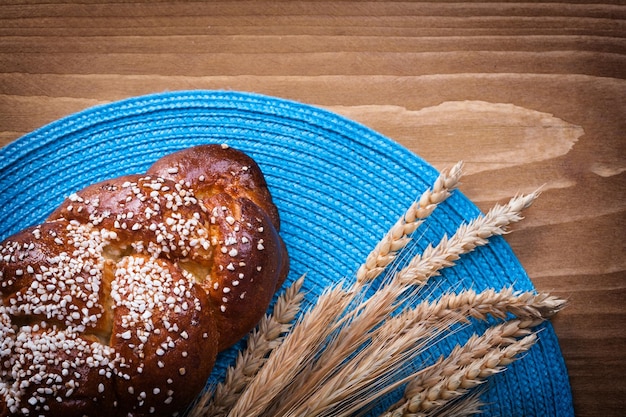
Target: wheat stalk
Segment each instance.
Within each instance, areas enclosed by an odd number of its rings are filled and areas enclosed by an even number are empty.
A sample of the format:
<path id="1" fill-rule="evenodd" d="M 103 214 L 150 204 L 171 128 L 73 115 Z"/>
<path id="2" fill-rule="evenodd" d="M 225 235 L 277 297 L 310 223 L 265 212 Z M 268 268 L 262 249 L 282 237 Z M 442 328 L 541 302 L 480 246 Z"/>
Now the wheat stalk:
<path id="1" fill-rule="evenodd" d="M 489 237 L 507 233 L 507 228 L 510 224 L 522 220 L 521 211 L 530 206 L 539 194 L 539 190 L 529 194 L 512 198 L 507 204 L 494 206 L 486 215 L 477 217 L 468 224 L 462 224 L 451 238 L 444 236 L 437 246 L 429 245 L 422 254 L 413 258 L 406 267 L 397 273 L 396 279 L 404 283 L 423 284 L 441 269 L 454 265 L 454 261 L 458 260 L 462 254 L 468 253 L 478 247 L 486 244 Z"/>
<path id="2" fill-rule="evenodd" d="M 431 341 L 454 323 L 467 321 L 469 316 L 484 320 L 488 314 L 501 319 L 509 314 L 527 318 L 526 323 L 537 323 L 557 311 L 563 303 L 553 297 L 528 293 L 514 294 L 512 288 L 498 292 L 491 290 L 478 294 L 471 291 L 443 296 L 439 303 L 426 303 L 391 319 L 391 314 L 408 300 L 415 296 L 430 277 L 437 275 L 441 269 L 452 265 L 459 257 L 488 242 L 488 237 L 504 234 L 511 223 L 521 220 L 521 212 L 537 198 L 538 192 L 513 198 L 506 205 L 497 205 L 486 214 L 460 226 L 452 237 L 444 236 L 436 246 L 429 245 L 423 253 L 412 258 L 406 267 L 395 273 L 389 274 L 374 294 L 363 301 L 366 286 L 388 266 L 410 239 L 408 235 L 413 232 L 441 201 L 445 200 L 460 178 L 460 163 L 440 176 L 432 191 L 428 190 L 395 224 L 359 269 L 356 282 L 347 288 L 340 282 L 326 289 L 311 309 L 301 317 L 281 343 L 271 353 L 261 368 L 255 367 L 251 374 L 256 373 L 229 412 L 228 417 L 270 415 L 292 416 L 345 415 L 357 411 L 403 382 L 394 378 L 402 364 L 412 360 Z M 515 350 L 510 346 L 490 350 L 489 355 L 502 355 L 493 369 L 499 369 Z M 430 390 L 426 400 L 433 404 L 445 404 L 432 394 L 443 387 Z M 473 372 L 468 368 L 454 380 L 468 381 Z M 490 360 L 482 359 L 473 361 L 486 369 L 495 360 L 490 356 Z M 521 340 L 531 341 L 530 335 Z M 455 386 L 451 381 L 446 387 Z M 408 400 L 417 401 L 411 395 Z"/>
<path id="3" fill-rule="evenodd" d="M 213 392 L 208 391 L 200 397 L 196 405 L 190 413 L 188 417 L 225 417 L 252 379 L 265 363 L 267 355 L 276 347 L 280 345 L 285 334 L 288 333 L 297 314 L 304 296 L 301 290 L 304 280 L 304 275 L 294 281 L 278 299 L 271 314 L 263 317 L 256 329 L 251 332 L 248 338 L 246 349 L 238 355 L 235 365 L 228 368 L 224 382 L 219 383 Z"/>
<path id="4" fill-rule="evenodd" d="M 330 371 L 320 384 L 300 387 L 301 392 L 307 392 L 305 401 L 287 402 L 277 415 L 293 417 L 318 416 L 331 416 L 336 417 L 349 416 L 374 402 L 379 398 L 400 386 L 404 381 L 394 378 L 406 363 L 410 362 L 420 353 L 429 347 L 429 343 L 440 333 L 420 326 L 415 326 L 400 335 L 394 335 L 377 333 L 366 346 L 348 359 L 343 358 L 341 365 Z"/>
<path id="5" fill-rule="evenodd" d="M 402 417 L 432 410 L 445 404 L 451 400 L 465 394 L 471 389 L 483 383 L 486 378 L 503 370 L 505 366 L 511 363 L 522 353 L 527 351 L 537 341 L 537 335 L 529 329 L 538 323 L 533 320 L 513 320 L 488 328 L 482 336 L 473 335 L 463 346 L 458 346 L 445 358 L 441 358 L 433 365 L 418 372 L 413 380 L 406 387 L 403 401 L 391 407 L 391 410 L 380 417 Z"/>
<path id="6" fill-rule="evenodd" d="M 357 283 L 364 283 L 370 281 L 379 276 L 386 267 L 396 258 L 397 252 L 405 247 L 411 240 L 409 236 L 414 232 L 435 209 L 439 204 L 446 200 L 457 186 L 462 175 L 463 162 L 459 162 L 451 168 L 442 171 L 431 188 L 427 189 L 407 210 L 397 221 L 367 257 L 365 262 L 358 269 L 356 275 Z"/>
<path id="7" fill-rule="evenodd" d="M 528 320 L 544 320 L 551 317 L 564 307 L 565 301 L 548 294 L 529 292 L 522 292 L 516 293 L 511 287 L 500 290 L 488 289 L 478 293 L 473 290 L 465 290 L 458 293 L 450 293 L 442 295 L 432 302 L 425 301 L 412 309 L 406 309 L 389 320 L 385 325 L 389 334 L 400 334 L 413 326 L 427 324 L 433 327 L 439 327 L 441 322 L 447 317 L 457 322 L 467 322 L 469 318 L 473 318 L 485 321 L 490 316 L 501 319 L 506 319 L 509 314 Z"/>
<path id="8" fill-rule="evenodd" d="M 469 393 L 461 397 L 453 399 L 437 408 L 426 413 L 416 413 L 409 416 L 414 417 L 466 417 L 478 415 L 483 411 L 482 409 L 483 403 L 480 399 L 480 396 L 484 390 L 482 389 L 474 389 Z"/>
<path id="9" fill-rule="evenodd" d="M 261 415 L 283 389 L 289 385 L 300 371 L 320 350 L 335 324 L 337 319 L 350 301 L 351 297 L 338 285 L 329 289 L 319 296 L 315 305 L 312 309 L 304 314 L 284 339 L 281 345 L 274 349 L 265 364 L 259 371 L 235 404 L 229 413 L 229 417 L 245 416 L 250 417 Z"/>
<path id="10" fill-rule="evenodd" d="M 280 398 L 284 399 L 276 410 L 276 415 L 287 416 L 323 415 L 323 411 L 334 407 L 337 402 L 355 397 L 355 393 L 362 393 L 363 390 L 372 391 L 383 386 L 384 376 L 388 379 L 394 374 L 393 370 L 403 362 L 398 356 L 394 362 L 387 360 L 379 362 L 379 358 L 383 356 L 392 357 L 392 354 L 387 355 L 381 350 L 372 359 L 371 350 L 365 349 L 349 361 L 345 360 L 371 338 L 372 322 L 381 323 L 388 319 L 390 312 L 394 310 L 391 306 L 407 287 L 394 287 L 396 292 L 387 291 L 384 297 L 378 297 L 378 303 L 368 303 L 356 319 L 344 323 L 313 363 L 302 372 L 297 380 Z M 403 343 L 407 345 L 406 340 L 397 338 L 392 342 L 380 347 L 396 353 L 410 350 L 399 348 Z M 410 345 L 416 350 L 415 342 L 411 340 Z M 368 320 L 360 320 L 363 315 Z M 383 389 L 378 389 L 378 394 L 382 393 Z M 369 359 L 369 365 L 363 366 Z M 337 417 L 343 414 L 333 413 Z"/>

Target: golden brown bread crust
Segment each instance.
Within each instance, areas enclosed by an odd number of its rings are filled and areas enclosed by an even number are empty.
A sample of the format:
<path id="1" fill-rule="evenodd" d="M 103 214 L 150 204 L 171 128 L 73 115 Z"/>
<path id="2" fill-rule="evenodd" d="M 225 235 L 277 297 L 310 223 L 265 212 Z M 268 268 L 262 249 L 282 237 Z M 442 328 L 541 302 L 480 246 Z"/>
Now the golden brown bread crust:
<path id="1" fill-rule="evenodd" d="M 228 221 L 216 221 L 216 234 L 223 237 L 214 242 L 215 256 L 211 273 L 212 279 L 204 284 L 213 304 L 219 306 L 219 313 L 215 316 L 220 336 L 220 349 L 226 348 L 240 339 L 254 327 L 266 310 L 273 295 L 282 283 L 286 272 L 283 244 L 267 215 L 257 206 L 246 198 L 233 199 L 226 194 L 221 193 L 214 196 L 206 201 L 213 207 L 211 218 L 224 218 Z"/>
<path id="2" fill-rule="evenodd" d="M 219 145 L 209 145 L 189 148 L 178 152 L 167 155 L 160 159 L 148 170 L 148 174 L 177 181 L 184 180 L 185 184 L 194 189 L 196 195 L 201 198 L 224 192 L 234 197 L 244 197 L 250 199 L 257 205 L 270 217 L 276 230 L 280 230 L 279 212 L 273 202 L 264 177 L 257 163 L 251 158 L 245 154 L 227 146 Z M 208 173 L 204 166 L 211 165 L 211 169 Z"/>
<path id="3" fill-rule="evenodd" d="M 218 351 L 231 345 L 250 331 L 266 310 L 273 295 L 286 277 L 289 257 L 278 233 L 279 217 L 260 170 L 253 160 L 238 151 L 217 145 L 206 145 L 172 154 L 157 162 L 145 175 L 131 175 L 97 183 L 69 196 L 42 224 L 24 230 L 0 243 L 0 415 L 134 416 L 173 415 L 184 410 L 202 388 L 212 368 Z"/>
<path id="4" fill-rule="evenodd" d="M 214 305 L 218 305 L 221 313 L 216 315 L 221 336 L 219 346 L 221 350 L 230 346 L 243 337 L 258 321 L 265 311 L 274 293 L 283 283 L 289 268 L 289 262 L 286 248 L 278 233 L 280 229 L 279 215 L 268 189 L 264 176 L 255 161 L 243 153 L 227 146 L 210 145 L 190 148 L 163 157 L 148 170 L 149 174 L 184 184 L 194 190 L 195 194 L 210 211 L 210 221 L 215 227 L 216 234 L 212 243 L 215 251 L 211 280 L 204 283 Z M 212 168 L 209 172 L 201 167 L 207 160 Z M 269 283 L 275 279 L 274 287 Z"/>

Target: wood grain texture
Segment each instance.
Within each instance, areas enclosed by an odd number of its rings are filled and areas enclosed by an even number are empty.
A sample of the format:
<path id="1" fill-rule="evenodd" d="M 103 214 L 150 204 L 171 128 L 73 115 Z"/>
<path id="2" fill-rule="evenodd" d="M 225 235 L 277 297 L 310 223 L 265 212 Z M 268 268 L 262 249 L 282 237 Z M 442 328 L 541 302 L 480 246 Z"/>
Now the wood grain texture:
<path id="1" fill-rule="evenodd" d="M 572 303 L 554 321 L 571 380 L 577 416 L 617 416 L 626 414 L 626 250 L 626 80 L 626 7 L 598 2 L 493 3 L 348 1 L 208 2 L 138 1 L 121 2 L 4 0 L 0 6 L 0 146 L 51 121 L 91 106 L 141 94 L 184 89 L 233 89 L 273 95 L 324 107 L 363 123 L 406 146 L 439 169 L 465 159 L 469 173 L 460 189 L 483 210 L 497 202 L 544 185 L 543 195 L 507 239 L 538 289 L 569 298 Z"/>

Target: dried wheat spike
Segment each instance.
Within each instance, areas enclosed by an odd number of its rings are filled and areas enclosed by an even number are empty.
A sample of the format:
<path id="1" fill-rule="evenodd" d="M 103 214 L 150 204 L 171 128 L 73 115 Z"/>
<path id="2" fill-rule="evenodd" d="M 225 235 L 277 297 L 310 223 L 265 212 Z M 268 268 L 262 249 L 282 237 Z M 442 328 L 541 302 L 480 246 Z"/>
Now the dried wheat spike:
<path id="1" fill-rule="evenodd" d="M 304 295 L 301 291 L 305 276 L 303 275 L 290 286 L 278 299 L 271 314 L 264 317 L 248 337 L 246 350 L 239 353 L 234 367 L 229 367 L 224 382 L 219 383 L 213 392 L 208 392 L 202 395 L 190 413 L 188 417 L 225 417 L 252 379 L 266 362 L 267 355 L 282 342 L 284 335 L 290 331 L 293 322 L 300 308 Z"/>
<path id="2" fill-rule="evenodd" d="M 293 380 L 323 347 L 324 342 L 332 331 L 338 318 L 351 300 L 351 296 L 343 289 L 341 283 L 329 289 L 319 296 L 314 307 L 304 315 L 294 326 L 279 346 L 272 351 L 265 364 L 254 377 L 228 414 L 229 417 L 252 417 L 263 415 L 268 406 L 275 402 L 277 397 Z"/>
<path id="3" fill-rule="evenodd" d="M 553 316 L 565 306 L 566 302 L 559 298 L 544 293 L 526 292 L 517 292 L 511 287 L 500 290 L 488 289 L 478 293 L 473 290 L 465 290 L 458 293 L 450 293 L 442 295 L 432 302 L 424 301 L 412 309 L 406 309 L 386 322 L 379 330 L 398 335 L 415 325 L 426 325 L 439 329 L 446 323 L 466 322 L 471 318 L 479 320 L 487 320 L 489 316 L 505 320 L 509 314 L 513 314 L 516 318 L 541 322 Z"/>
<path id="4" fill-rule="evenodd" d="M 514 197 L 506 205 L 496 205 L 485 215 L 479 216 L 467 224 L 460 225 L 452 237 L 444 236 L 437 246 L 429 245 L 422 254 L 414 257 L 407 266 L 398 272 L 395 279 L 407 284 L 423 284 L 431 277 L 435 275 L 443 268 L 453 266 L 455 261 L 459 259 L 461 255 L 469 252 L 480 246 L 485 245 L 489 237 L 506 234 L 509 225 L 522 219 L 521 213 L 523 209 L 528 208 L 539 195 L 538 191 L 530 194 Z"/>
<path id="5" fill-rule="evenodd" d="M 520 357 L 518 356 L 527 351 L 537 341 L 537 336 L 530 328 L 538 323 L 533 320 L 513 320 L 488 328 L 482 336 L 473 335 L 463 346 L 458 346 L 445 358 L 441 358 L 434 364 L 416 373 L 414 378 L 406 387 L 403 400 L 391 407 L 391 409 L 380 417 L 403 417 L 432 411 L 452 400 L 466 394 L 469 390 L 483 383 L 487 377 L 502 371 L 504 367 Z"/>
<path id="6" fill-rule="evenodd" d="M 439 204 L 446 200 L 457 186 L 462 175 L 463 162 L 457 162 L 452 168 L 442 171 L 434 183 L 431 189 L 426 190 L 408 209 L 397 221 L 368 256 L 365 262 L 358 268 L 356 276 L 359 283 L 371 281 L 381 274 L 384 269 L 396 258 L 397 252 L 406 246 L 411 239 L 409 237 L 435 209 Z"/>
<path id="7" fill-rule="evenodd" d="M 412 335 L 403 335 L 397 338 L 389 337 L 387 343 L 372 339 L 372 327 L 385 321 L 394 309 L 393 304 L 400 294 L 387 291 L 384 297 L 377 297 L 377 302 L 368 302 L 359 310 L 360 314 L 343 324 L 328 342 L 313 364 L 300 374 L 296 384 L 289 387 L 274 415 L 289 416 L 348 416 L 359 408 L 359 398 L 365 398 L 369 401 L 373 401 L 386 391 L 390 383 L 394 383 L 391 378 L 410 357 L 411 351 L 416 352 L 420 347 Z M 402 288 L 395 286 L 395 291 L 402 291 Z M 342 412 L 337 411 L 338 407 L 343 408 Z M 365 395 L 366 392 L 376 396 Z"/>
<path id="8" fill-rule="evenodd" d="M 480 396 L 483 389 L 474 389 L 469 393 L 459 398 L 452 400 L 446 404 L 424 413 L 421 412 L 408 415 L 412 417 L 466 417 L 479 415 L 483 410 L 484 403 L 481 401 Z"/>

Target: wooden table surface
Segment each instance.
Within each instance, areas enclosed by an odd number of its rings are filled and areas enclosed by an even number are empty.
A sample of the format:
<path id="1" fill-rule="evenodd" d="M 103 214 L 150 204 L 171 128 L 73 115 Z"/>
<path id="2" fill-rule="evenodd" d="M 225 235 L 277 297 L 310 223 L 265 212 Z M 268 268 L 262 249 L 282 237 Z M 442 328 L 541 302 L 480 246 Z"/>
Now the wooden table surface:
<path id="1" fill-rule="evenodd" d="M 183 89 L 224 89 L 250 91 L 300 101 L 330 109 L 362 123 L 411 149 L 439 169 L 464 159 L 467 172 L 461 190 L 483 210 L 520 192 L 529 192 L 543 185 L 543 194 L 507 239 L 538 289 L 568 298 L 572 304 L 553 321 L 569 371 L 577 416 L 626 416 L 626 250 L 624 235 L 626 228 L 626 6 L 588 3 L 434 3 L 333 1 L 263 2 L 173 2 L 159 1 L 97 2 L 4 0 L 0 6 L 0 146 L 53 120 L 94 105 L 142 94 Z"/>

